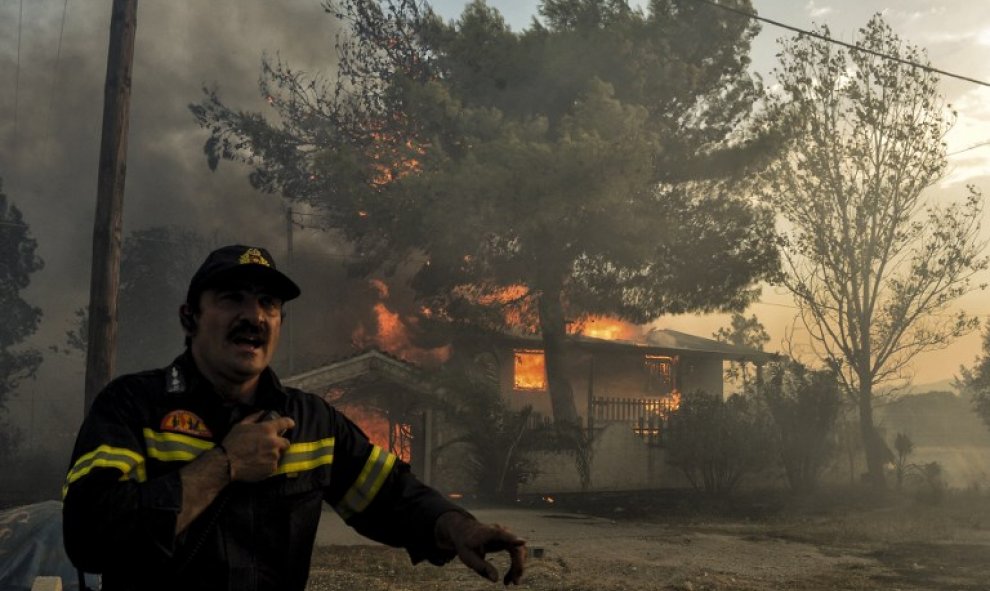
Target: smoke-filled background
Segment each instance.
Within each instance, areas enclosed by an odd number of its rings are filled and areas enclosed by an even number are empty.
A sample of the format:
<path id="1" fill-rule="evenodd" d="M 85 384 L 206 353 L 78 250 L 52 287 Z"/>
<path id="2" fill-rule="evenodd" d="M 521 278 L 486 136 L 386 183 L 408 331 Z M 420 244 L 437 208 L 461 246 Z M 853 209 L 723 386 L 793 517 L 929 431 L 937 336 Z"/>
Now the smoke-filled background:
<path id="1" fill-rule="evenodd" d="M 23 212 L 45 264 L 24 296 L 45 313 L 39 330 L 28 343 L 47 355 L 35 381 L 24 384 L 9 410 L 34 445 L 49 417 L 61 428 L 74 429 L 82 413 L 83 356 L 48 351 L 50 346 L 62 346 L 88 296 L 91 248 L 111 0 L 4 0 L 0 6 L 0 174 L 6 195 Z M 202 86 L 218 88 L 224 103 L 263 113 L 267 106 L 256 86 L 263 54 L 274 55 L 311 75 L 333 76 L 335 20 L 324 12 L 318 0 L 216 0 L 212 2 L 143 2 L 139 4 L 124 212 L 124 235 L 159 225 L 191 229 L 215 244 L 235 242 L 267 245 L 285 267 L 287 248 L 286 204 L 276 196 L 260 194 L 248 184 L 246 167 L 225 161 L 211 173 L 202 150 L 207 135 L 194 121 L 187 106 L 202 99 Z M 754 0 L 760 14 L 806 28 L 814 22 L 829 24 L 835 37 L 848 41 L 873 12 L 882 12 L 902 38 L 926 47 L 935 66 L 985 80 L 990 78 L 990 4 L 960 0 L 793 2 L 789 0 Z M 340 263 L 348 249 L 331 236 L 309 228 L 302 216 L 293 231 L 294 260 L 290 272 L 302 286 L 305 300 L 291 312 L 297 334 L 310 330 L 306 341 L 326 344 L 306 352 L 308 361 L 331 359 L 354 349 L 354 329 L 375 320 L 351 317 L 385 295 L 372 286 L 347 284 Z M 937 190 L 957 198 L 968 181 L 990 189 L 990 88 L 945 78 L 942 89 L 959 113 L 959 122 L 949 138 L 950 174 Z M 919 356 L 913 368 L 916 383 L 950 380 L 960 363 L 971 363 L 980 347 L 975 333 L 940 352 Z M 772 336 L 769 348 L 775 351 L 793 325 L 795 311 L 786 295 L 767 288 L 762 301 L 746 312 L 757 314 Z M 766 24 L 753 50 L 754 70 L 766 76 L 774 65 L 775 39 L 790 34 Z M 663 318 L 656 324 L 707 337 L 727 322 L 726 316 Z M 515 29 L 526 27 L 536 12 L 535 1 L 493 2 Z M 182 337 L 178 322 L 150 338 L 179 353 Z M 986 294 L 976 293 L 959 302 L 968 312 L 987 317 Z M 461 2 L 446 0 L 435 7 L 450 19 L 460 14 Z M 170 358 L 148 357 L 146 366 L 164 366 Z M 277 365 L 286 371 L 285 346 Z M 792 335 L 800 353 L 801 330 Z M 368 325 L 363 334 L 372 334 L 379 328 Z M 364 299 L 361 309 L 347 303 Z M 184 293 L 185 283 L 173 287 Z"/>
<path id="2" fill-rule="evenodd" d="M 217 243 L 230 241 L 267 245 L 284 260 L 286 249 L 285 207 L 277 198 L 252 191 L 243 170 L 228 165 L 211 174 L 202 153 L 204 134 L 191 117 L 187 105 L 200 99 L 203 85 L 215 86 L 234 102 L 256 110 L 262 106 L 256 85 L 263 52 L 277 53 L 294 63 L 326 65 L 330 60 L 336 23 L 322 12 L 318 2 L 267 3 L 230 1 L 205 3 L 141 3 L 138 13 L 124 214 L 124 235 L 149 226 L 172 225 L 189 228 Z M 64 342 L 66 331 L 73 328 L 74 312 L 88 300 L 91 246 L 111 2 L 40 2 L 23 2 L 5 2 L 0 11 L 3 43 L 0 64 L 3 82 L 0 165 L 6 195 L 23 211 L 46 267 L 34 277 L 25 297 L 44 311 L 43 323 L 31 342 L 41 348 Z M 11 410 L 32 422 L 53 412 L 70 423 L 81 414 L 83 356 L 47 354 L 36 381 L 26 384 Z M 171 331 L 153 336 L 180 351 L 182 334 L 176 322 Z M 299 232 L 297 247 L 304 259 L 308 241 L 321 234 Z M 169 359 L 147 359 L 149 366 L 165 364 Z M 27 434 L 37 430 L 21 421 Z"/>

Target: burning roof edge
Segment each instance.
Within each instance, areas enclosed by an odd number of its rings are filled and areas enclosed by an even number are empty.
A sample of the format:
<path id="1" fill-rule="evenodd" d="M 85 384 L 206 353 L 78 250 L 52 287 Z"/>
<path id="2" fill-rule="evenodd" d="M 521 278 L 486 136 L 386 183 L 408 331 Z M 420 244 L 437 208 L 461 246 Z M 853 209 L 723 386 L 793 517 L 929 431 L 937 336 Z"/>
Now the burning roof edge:
<path id="1" fill-rule="evenodd" d="M 646 342 L 602 339 L 583 335 L 568 335 L 568 339 L 577 344 L 594 348 L 611 348 L 663 352 L 673 352 L 680 351 L 719 356 L 723 359 L 737 361 L 746 361 L 762 364 L 779 358 L 779 354 L 762 351 L 754 348 L 735 345 L 667 329 L 653 329 L 645 336 Z M 522 335 L 505 333 L 503 336 L 512 341 L 534 345 L 542 342 L 540 335 Z"/>

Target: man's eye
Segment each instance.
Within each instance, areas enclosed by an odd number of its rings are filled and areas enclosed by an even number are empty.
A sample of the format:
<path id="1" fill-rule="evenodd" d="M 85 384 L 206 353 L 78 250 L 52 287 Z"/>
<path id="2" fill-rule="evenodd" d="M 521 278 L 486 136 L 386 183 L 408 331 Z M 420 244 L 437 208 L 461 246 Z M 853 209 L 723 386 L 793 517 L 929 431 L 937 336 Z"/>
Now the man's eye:
<path id="1" fill-rule="evenodd" d="M 271 311 L 278 311 L 281 307 L 281 301 L 276 298 L 269 296 L 260 296 L 259 301 L 260 305 L 265 309 Z"/>

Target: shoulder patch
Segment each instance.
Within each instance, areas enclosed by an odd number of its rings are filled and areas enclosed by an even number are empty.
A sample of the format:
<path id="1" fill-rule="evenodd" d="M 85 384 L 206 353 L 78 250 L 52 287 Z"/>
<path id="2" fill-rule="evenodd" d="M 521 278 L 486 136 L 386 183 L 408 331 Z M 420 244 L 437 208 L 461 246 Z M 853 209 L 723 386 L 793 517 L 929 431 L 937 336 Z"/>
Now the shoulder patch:
<path id="1" fill-rule="evenodd" d="M 173 364 L 166 371 L 166 392 L 171 394 L 184 392 L 186 388 L 185 381 L 183 374 L 177 365 Z"/>
<path id="2" fill-rule="evenodd" d="M 180 409 L 169 412 L 162 420 L 159 428 L 163 431 L 180 433 L 205 438 L 212 438 L 212 433 L 201 418 L 192 412 L 187 410 Z"/>

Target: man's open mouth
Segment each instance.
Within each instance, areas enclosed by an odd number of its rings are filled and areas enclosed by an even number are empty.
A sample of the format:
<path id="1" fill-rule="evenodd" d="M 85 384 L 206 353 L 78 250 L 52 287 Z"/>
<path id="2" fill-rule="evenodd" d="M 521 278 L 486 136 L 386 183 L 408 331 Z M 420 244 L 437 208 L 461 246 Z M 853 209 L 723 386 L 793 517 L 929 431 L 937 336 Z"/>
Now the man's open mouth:
<path id="1" fill-rule="evenodd" d="M 251 336 L 241 335 L 232 337 L 230 341 L 239 346 L 249 346 L 253 348 L 258 348 L 264 345 L 264 339 L 258 336 Z"/>

